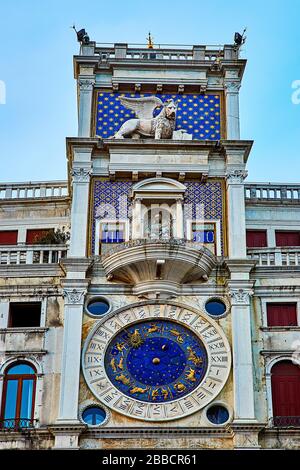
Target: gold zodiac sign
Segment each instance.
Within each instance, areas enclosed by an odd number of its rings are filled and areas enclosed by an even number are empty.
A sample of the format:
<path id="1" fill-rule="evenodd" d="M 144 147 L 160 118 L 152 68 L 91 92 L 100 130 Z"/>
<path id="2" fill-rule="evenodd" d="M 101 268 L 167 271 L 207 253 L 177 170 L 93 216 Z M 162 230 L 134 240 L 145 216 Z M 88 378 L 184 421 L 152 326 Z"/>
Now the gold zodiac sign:
<path id="1" fill-rule="evenodd" d="M 167 398 L 169 393 L 168 390 L 165 389 L 161 389 L 162 394 L 165 401 Z"/>
<path id="2" fill-rule="evenodd" d="M 116 358 L 112 358 L 110 362 L 110 365 L 114 372 L 116 372 L 117 368 L 116 370 L 115 359 Z"/>
<path id="3" fill-rule="evenodd" d="M 119 376 L 116 376 L 116 380 L 121 382 L 125 385 L 129 385 L 130 383 L 130 379 L 125 376 L 124 374 L 120 374 Z"/>
<path id="4" fill-rule="evenodd" d="M 158 326 L 153 323 L 152 323 L 150 328 L 148 330 L 149 335 L 151 333 L 156 332 L 160 330 Z"/>
<path id="5" fill-rule="evenodd" d="M 203 360 L 202 358 L 198 357 L 191 347 L 187 347 L 187 349 L 189 352 L 188 360 L 192 361 L 194 364 L 194 365 L 198 366 L 202 364 Z"/>
<path id="6" fill-rule="evenodd" d="M 154 389 L 152 392 L 152 399 L 154 400 L 158 397 L 159 393 L 158 394 L 158 389 Z"/>
<path id="7" fill-rule="evenodd" d="M 133 387 L 130 391 L 131 394 L 137 393 L 141 393 L 141 394 L 146 392 L 148 389 L 148 387 L 147 387 L 144 389 L 143 389 L 139 387 Z"/>
<path id="8" fill-rule="evenodd" d="M 138 329 L 135 329 L 133 333 L 129 335 L 129 341 L 130 345 L 134 348 L 138 348 L 142 343 L 143 345 L 143 340 L 140 334 Z"/>
<path id="9" fill-rule="evenodd" d="M 177 337 L 177 341 L 181 344 L 182 344 L 184 340 L 183 339 L 181 335 L 177 330 L 173 329 L 172 330 L 171 328 L 170 333 L 173 335 Z"/>
<path id="10" fill-rule="evenodd" d="M 125 347 L 125 343 L 118 343 L 116 344 L 116 348 L 117 348 L 119 352 L 123 352 L 122 351 Z"/>
<path id="11" fill-rule="evenodd" d="M 184 391 L 186 388 L 187 387 L 183 384 L 179 382 L 180 383 L 174 384 L 174 388 L 180 393 Z"/>
<path id="12" fill-rule="evenodd" d="M 196 381 L 195 372 L 195 370 L 191 368 L 190 367 L 188 372 L 187 370 L 186 379 L 191 381 L 194 382 Z"/>
<path id="13" fill-rule="evenodd" d="M 123 363 L 124 359 L 125 358 L 121 357 L 119 363 L 118 362 L 117 367 L 121 370 L 123 370 L 124 366 Z"/>

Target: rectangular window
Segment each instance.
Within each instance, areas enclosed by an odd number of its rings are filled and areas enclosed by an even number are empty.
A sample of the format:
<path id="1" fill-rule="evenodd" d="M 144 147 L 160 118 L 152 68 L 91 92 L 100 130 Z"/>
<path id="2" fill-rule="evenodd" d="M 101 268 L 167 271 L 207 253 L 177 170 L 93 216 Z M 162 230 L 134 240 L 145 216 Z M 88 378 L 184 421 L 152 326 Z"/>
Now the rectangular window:
<path id="1" fill-rule="evenodd" d="M 12 230 L 14 231 L 0 231 L 0 245 L 15 245 L 17 244 L 18 232 L 17 230 Z"/>
<path id="2" fill-rule="evenodd" d="M 9 310 L 9 318 L 8 327 L 14 328 L 31 327 L 39 327 L 41 320 L 41 302 L 11 302 Z"/>
<path id="3" fill-rule="evenodd" d="M 193 222 L 192 225 L 192 241 L 200 243 L 202 243 L 209 248 L 215 255 L 216 253 L 216 235 L 215 224 L 213 223 L 207 223 L 199 222 L 201 223 Z"/>
<path id="4" fill-rule="evenodd" d="M 246 230 L 246 244 L 248 248 L 268 247 L 267 246 L 267 231 L 265 230 Z"/>
<path id="5" fill-rule="evenodd" d="M 100 224 L 100 253 L 103 254 L 108 250 L 111 245 L 121 243 L 125 241 L 125 224 L 121 222 L 104 222 Z"/>
<path id="6" fill-rule="evenodd" d="M 26 244 L 32 245 L 30 244 L 38 244 L 40 240 L 44 239 L 47 235 L 50 235 L 53 231 L 53 229 L 28 229 L 26 233 Z"/>
<path id="7" fill-rule="evenodd" d="M 275 231 L 276 245 L 277 246 L 291 246 L 289 247 L 296 246 L 300 246 L 300 232 L 298 231 Z"/>
<path id="8" fill-rule="evenodd" d="M 297 326 L 297 303 L 267 303 L 267 322 L 268 326 Z"/>
<path id="9" fill-rule="evenodd" d="M 103 243 L 117 243 L 124 242 L 125 240 L 125 228 L 123 223 L 119 223 L 118 222 L 114 223 L 105 223 L 101 224 L 100 233 L 100 242 Z"/>

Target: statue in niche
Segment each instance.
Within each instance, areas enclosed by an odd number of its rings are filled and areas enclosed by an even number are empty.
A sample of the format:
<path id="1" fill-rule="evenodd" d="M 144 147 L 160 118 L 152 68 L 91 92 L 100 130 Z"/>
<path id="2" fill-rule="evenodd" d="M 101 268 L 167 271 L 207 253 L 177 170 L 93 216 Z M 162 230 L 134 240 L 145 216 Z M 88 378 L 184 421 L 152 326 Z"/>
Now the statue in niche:
<path id="1" fill-rule="evenodd" d="M 132 118 L 125 122 L 116 133 L 113 138 L 118 139 L 128 138 L 137 139 L 151 137 L 155 139 L 171 139 L 175 138 L 181 140 L 193 138 L 183 130 L 175 131 L 177 104 L 173 99 L 169 99 L 164 102 L 156 96 L 151 96 L 149 97 L 134 98 L 118 97 L 123 106 L 135 112 L 137 118 Z M 159 114 L 155 117 L 153 117 L 153 113 L 156 108 L 162 108 Z"/>

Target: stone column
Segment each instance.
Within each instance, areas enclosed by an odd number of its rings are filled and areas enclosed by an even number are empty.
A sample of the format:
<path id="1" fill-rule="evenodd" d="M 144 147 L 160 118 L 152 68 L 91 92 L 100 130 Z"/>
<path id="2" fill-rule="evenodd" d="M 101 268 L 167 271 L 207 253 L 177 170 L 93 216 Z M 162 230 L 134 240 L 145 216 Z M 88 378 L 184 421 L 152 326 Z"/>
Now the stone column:
<path id="1" fill-rule="evenodd" d="M 136 197 L 134 201 L 134 204 L 132 212 L 132 239 L 138 239 L 142 237 L 142 231 L 143 233 L 142 226 L 142 205 L 141 198 Z"/>
<path id="2" fill-rule="evenodd" d="M 79 387 L 80 367 L 81 345 L 82 321 L 84 299 L 86 291 L 86 284 L 82 283 L 84 287 L 65 287 L 63 292 L 65 301 L 64 316 L 64 328 L 61 373 L 60 399 L 59 414 L 57 423 L 70 424 L 78 424 L 78 405 Z"/>
<path id="3" fill-rule="evenodd" d="M 236 80 L 226 80 L 224 83 L 226 103 L 226 128 L 227 140 L 239 140 L 240 138 L 239 110 L 239 96 L 240 82 Z"/>
<path id="4" fill-rule="evenodd" d="M 73 167 L 71 171 L 72 179 L 72 201 L 71 218 L 72 222 L 71 227 L 71 232 L 70 245 L 68 257 L 84 257 L 86 254 L 87 239 L 88 219 L 89 195 L 89 188 L 91 172 L 91 156 L 92 148 L 85 148 L 87 149 L 74 150 L 74 160 Z"/>
<path id="5" fill-rule="evenodd" d="M 255 419 L 254 396 L 253 363 L 252 356 L 251 328 L 250 297 L 254 292 L 248 286 L 238 287 L 239 283 L 229 282 L 229 294 L 231 298 L 232 334 L 233 364 L 234 390 L 234 422 L 248 422 Z"/>
<path id="6" fill-rule="evenodd" d="M 184 230 L 183 211 L 183 202 L 182 198 L 178 198 L 176 201 L 176 237 L 182 239 L 184 238 Z"/>
<path id="7" fill-rule="evenodd" d="M 78 137 L 91 137 L 91 127 L 92 105 L 93 89 L 95 81 L 94 76 L 79 78 L 78 82 L 79 92 L 78 117 Z"/>
<path id="8" fill-rule="evenodd" d="M 244 180 L 248 173 L 244 170 L 229 170 L 226 175 L 227 183 L 227 198 L 228 220 L 228 254 L 229 258 L 246 258 L 246 236 L 245 213 Z"/>

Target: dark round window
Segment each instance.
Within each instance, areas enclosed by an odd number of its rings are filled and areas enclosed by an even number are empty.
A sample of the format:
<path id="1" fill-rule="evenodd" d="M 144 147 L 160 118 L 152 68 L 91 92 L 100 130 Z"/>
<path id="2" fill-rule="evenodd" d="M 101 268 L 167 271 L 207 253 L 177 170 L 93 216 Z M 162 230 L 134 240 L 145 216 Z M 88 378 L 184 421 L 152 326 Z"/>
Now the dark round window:
<path id="1" fill-rule="evenodd" d="M 109 311 L 110 307 L 109 303 L 104 299 L 96 299 L 90 301 L 87 306 L 87 309 L 90 314 L 97 316 L 99 315 L 99 316 L 103 315 Z"/>
<path id="2" fill-rule="evenodd" d="M 229 413 L 227 409 L 224 406 L 220 405 L 215 405 L 210 407 L 207 411 L 207 417 L 209 421 L 213 424 L 223 424 L 228 421 L 229 417 Z"/>
<path id="3" fill-rule="evenodd" d="M 208 301 L 207 301 L 205 305 L 205 310 L 206 308 L 207 313 L 213 316 L 219 316 L 223 315 L 226 311 L 226 305 L 221 300 L 217 299 L 213 299 Z"/>
<path id="4" fill-rule="evenodd" d="M 102 424 L 105 420 L 107 415 L 104 409 L 96 406 L 92 406 L 85 409 L 82 414 L 82 419 L 85 423 L 89 425 L 96 426 Z"/>

